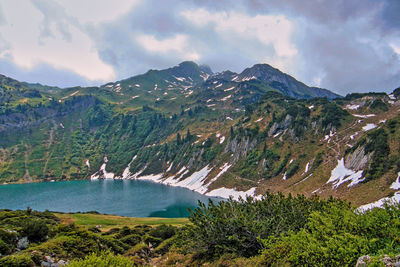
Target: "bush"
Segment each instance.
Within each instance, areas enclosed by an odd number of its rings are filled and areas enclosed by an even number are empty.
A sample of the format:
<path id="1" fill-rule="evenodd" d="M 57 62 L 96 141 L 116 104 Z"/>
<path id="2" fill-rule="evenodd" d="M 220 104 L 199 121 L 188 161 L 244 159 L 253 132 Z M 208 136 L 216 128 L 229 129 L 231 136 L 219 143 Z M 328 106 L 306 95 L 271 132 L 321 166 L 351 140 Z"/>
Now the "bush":
<path id="1" fill-rule="evenodd" d="M 0 256 L 8 254 L 10 251 L 9 247 L 1 238 L 0 240 Z"/>
<path id="2" fill-rule="evenodd" d="M 0 259 L 0 266 L 15 267 L 32 267 L 36 265 L 34 263 L 29 256 L 25 255 L 10 255 L 12 256 L 7 256 Z"/>
<path id="3" fill-rule="evenodd" d="M 28 220 L 24 225 L 21 231 L 21 232 L 23 236 L 27 236 L 30 242 L 42 242 L 46 240 L 49 233 L 49 229 L 45 222 L 38 220 L 32 219 L 34 220 Z"/>
<path id="4" fill-rule="evenodd" d="M 152 229 L 149 233 L 151 236 L 160 238 L 163 240 L 170 238 L 175 235 L 176 228 L 170 225 L 166 225 L 164 224 Z"/>
<path id="5" fill-rule="evenodd" d="M 131 267 L 136 266 L 135 262 L 128 258 L 119 255 L 115 255 L 109 252 L 102 252 L 102 253 L 98 255 L 94 253 L 91 254 L 87 256 L 82 260 L 75 260 L 70 262 L 69 267 L 110 267 L 108 266 L 117 267 Z"/>
<path id="6" fill-rule="evenodd" d="M 317 198 L 308 199 L 303 196 L 294 197 L 290 196 L 286 197 L 281 194 L 267 194 L 259 201 L 249 198 L 245 200 L 234 201 L 231 199 L 227 201 L 222 201 L 216 204 L 210 201 L 208 205 L 200 202 L 198 208 L 191 212 L 189 219 L 192 224 L 188 225 L 185 231 L 178 237 L 177 243 L 181 242 L 181 246 L 191 247 L 193 251 L 203 254 L 208 257 L 218 257 L 223 254 L 230 253 L 246 257 L 257 255 L 263 247 L 260 237 L 265 238 L 272 236 L 278 236 L 289 231 L 297 232 L 307 223 L 309 215 L 312 211 L 325 209 L 333 200 L 327 202 L 321 201 Z M 338 201 L 344 205 L 344 202 Z"/>

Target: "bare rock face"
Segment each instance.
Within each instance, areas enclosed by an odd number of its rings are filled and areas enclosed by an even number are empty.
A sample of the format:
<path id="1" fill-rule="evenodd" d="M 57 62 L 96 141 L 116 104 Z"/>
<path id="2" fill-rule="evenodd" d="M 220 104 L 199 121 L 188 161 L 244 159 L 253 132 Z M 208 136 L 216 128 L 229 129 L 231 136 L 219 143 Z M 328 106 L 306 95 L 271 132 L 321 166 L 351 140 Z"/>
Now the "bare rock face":
<path id="1" fill-rule="evenodd" d="M 350 153 L 345 156 L 345 167 L 352 170 L 357 171 L 364 170 L 367 166 L 371 159 L 372 159 L 373 153 L 365 154 L 365 150 L 364 146 L 362 146 L 357 148 L 354 152 Z"/>
<path id="2" fill-rule="evenodd" d="M 271 127 L 268 132 L 268 136 L 270 137 L 279 132 L 288 129 L 292 121 L 292 115 L 291 117 L 288 113 L 287 115 L 283 121 L 279 123 L 275 122 Z"/>
<path id="3" fill-rule="evenodd" d="M 238 161 L 240 157 L 246 157 L 248 153 L 249 152 L 257 146 L 257 141 L 256 139 L 252 140 L 248 137 L 244 137 L 239 140 L 236 138 L 230 141 L 225 148 L 225 154 L 229 151 L 234 154 L 232 158 L 233 162 L 234 162 Z"/>

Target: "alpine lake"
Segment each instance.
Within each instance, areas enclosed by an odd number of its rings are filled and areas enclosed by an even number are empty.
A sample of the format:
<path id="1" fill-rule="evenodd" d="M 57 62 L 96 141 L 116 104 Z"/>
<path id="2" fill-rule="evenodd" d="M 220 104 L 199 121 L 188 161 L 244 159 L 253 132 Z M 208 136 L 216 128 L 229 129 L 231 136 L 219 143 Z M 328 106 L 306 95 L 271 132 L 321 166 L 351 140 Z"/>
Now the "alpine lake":
<path id="1" fill-rule="evenodd" d="M 210 198 L 214 201 L 220 201 L 221 199 L 208 197 L 184 188 L 168 186 L 147 181 L 135 180 L 115 180 L 87 180 L 52 182 L 0 185 L 0 209 L 23 210 L 29 207 L 34 210 L 42 211 L 47 210 L 61 212 L 81 212 L 96 211 L 103 214 L 109 214 L 133 217 L 156 217 L 173 218 L 188 217 L 189 213 L 188 208 L 193 209 L 198 206 L 198 200 L 207 204 Z"/>

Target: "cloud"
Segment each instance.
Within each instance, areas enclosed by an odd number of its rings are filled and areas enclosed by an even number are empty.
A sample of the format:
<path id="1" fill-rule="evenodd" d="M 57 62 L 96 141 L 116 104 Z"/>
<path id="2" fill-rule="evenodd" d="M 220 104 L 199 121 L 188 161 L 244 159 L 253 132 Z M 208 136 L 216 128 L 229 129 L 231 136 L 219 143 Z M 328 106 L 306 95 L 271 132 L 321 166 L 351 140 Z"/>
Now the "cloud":
<path id="1" fill-rule="evenodd" d="M 63 76 L 79 81 L 83 77 L 85 83 L 89 84 L 121 79 L 145 72 L 149 69 L 159 69 L 173 66 L 184 60 L 191 60 L 210 65 L 213 70 L 220 71 L 228 69 L 238 72 L 256 63 L 268 63 L 310 85 L 317 85 L 344 94 L 353 91 L 390 90 L 400 85 L 400 63 L 399 59 L 400 37 L 400 23 L 398 19 L 400 5 L 397 0 L 366 0 L 361 3 L 357 0 L 319 1 L 273 0 L 268 1 L 258 0 L 217 1 L 205 0 L 170 0 L 166 1 L 150 0 L 88 0 L 84 1 L 68 0 L 22 0 L 2 2 L 0 9 L 0 58 L 19 69 L 16 74 L 30 73 L 37 76 L 40 82 L 53 81 L 37 71 L 48 72 L 64 81 Z M 0 73 L 12 73 L 0 64 Z M 74 79 L 70 73 L 77 73 Z"/>
<path id="2" fill-rule="evenodd" d="M 0 53 L 0 57 L 4 60 L 6 56 L 11 63 L 21 68 L 22 72 L 31 70 L 39 65 L 53 66 L 53 70 L 68 70 L 75 73 L 89 81 L 107 81 L 116 78 L 114 68 L 101 60 L 93 42 L 86 29 L 91 24 L 95 24 L 107 19 L 111 20 L 126 12 L 126 8 L 130 8 L 133 2 L 122 0 L 110 2 L 106 1 L 79 1 L 74 0 L 68 1 L 60 1 L 38 0 L 32 1 L 22 0 L 17 3 L 12 1 L 5 2 L 1 5 L 7 10 L 6 19 L 7 23 L 0 23 L 0 28 L 3 39 L 7 40 L 7 51 Z M 22 6 L 25 12 L 20 12 Z"/>
<path id="3" fill-rule="evenodd" d="M 200 55 L 194 51 L 190 51 L 188 44 L 188 37 L 182 34 L 178 34 L 170 38 L 166 38 L 162 40 L 158 40 L 154 35 L 142 34 L 136 37 L 136 41 L 147 51 L 152 53 L 156 53 L 165 54 L 173 51 L 179 54 L 181 59 L 196 61 L 200 59 Z"/>

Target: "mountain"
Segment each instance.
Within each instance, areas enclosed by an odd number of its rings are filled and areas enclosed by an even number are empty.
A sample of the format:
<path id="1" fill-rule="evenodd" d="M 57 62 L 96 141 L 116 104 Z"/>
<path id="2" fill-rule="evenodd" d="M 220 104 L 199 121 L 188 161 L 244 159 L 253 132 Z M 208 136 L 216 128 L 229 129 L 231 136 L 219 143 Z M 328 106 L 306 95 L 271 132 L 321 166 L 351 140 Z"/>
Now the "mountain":
<path id="1" fill-rule="evenodd" d="M 0 115 L 0 182 L 7 183 L 56 180 L 109 178 L 128 179 L 144 179 L 175 186 L 180 186 L 213 196 L 259 195 L 268 191 L 312 195 L 316 194 L 322 197 L 334 196 L 352 201 L 356 205 L 367 204 L 386 197 L 396 197 L 399 191 L 400 154 L 398 140 L 400 140 L 399 89 L 394 90 L 392 94 L 380 93 L 352 94 L 342 97 L 323 89 L 309 87 L 289 76 L 265 64 L 255 65 L 239 74 L 229 71 L 214 73 L 207 67 L 184 61 L 177 66 L 163 70 L 150 70 L 144 74 L 98 87 L 78 87 L 48 90 L 45 86 L 37 85 L 36 89 L 15 80 L 2 76 L 0 89 L 2 93 Z M 314 95 L 323 97 L 309 98 Z"/>
<path id="2" fill-rule="evenodd" d="M 271 66 L 267 64 L 257 64 L 252 67 L 246 69 L 236 77 L 232 80 L 237 81 L 259 80 L 265 82 L 272 87 L 278 90 L 282 93 L 289 96 L 297 98 L 328 97 L 326 98 L 333 99 L 340 96 L 328 90 L 315 87 L 309 87 L 290 76 Z"/>

